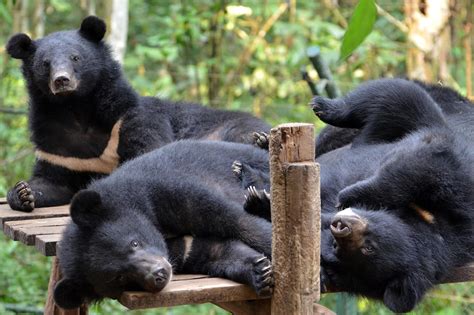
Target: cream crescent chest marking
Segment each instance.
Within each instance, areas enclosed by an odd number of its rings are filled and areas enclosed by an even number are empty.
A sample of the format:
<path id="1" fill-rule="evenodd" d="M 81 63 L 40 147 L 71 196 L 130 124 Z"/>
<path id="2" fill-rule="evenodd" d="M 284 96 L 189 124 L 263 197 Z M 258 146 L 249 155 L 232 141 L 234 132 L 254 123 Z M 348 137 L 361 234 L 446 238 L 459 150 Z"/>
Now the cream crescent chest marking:
<path id="1" fill-rule="evenodd" d="M 73 171 L 84 172 L 91 172 L 108 174 L 118 167 L 119 161 L 119 156 L 117 152 L 119 140 L 119 133 L 122 121 L 123 120 L 118 120 L 112 128 L 110 138 L 104 150 L 100 156 L 96 158 L 83 158 L 67 157 L 49 153 L 44 151 L 38 150 L 35 151 L 35 155 L 39 160 L 43 160 L 55 165 L 63 167 Z"/>
<path id="2" fill-rule="evenodd" d="M 183 264 L 187 259 L 192 249 L 193 237 L 191 236 L 184 236 L 184 249 L 183 260 Z"/>

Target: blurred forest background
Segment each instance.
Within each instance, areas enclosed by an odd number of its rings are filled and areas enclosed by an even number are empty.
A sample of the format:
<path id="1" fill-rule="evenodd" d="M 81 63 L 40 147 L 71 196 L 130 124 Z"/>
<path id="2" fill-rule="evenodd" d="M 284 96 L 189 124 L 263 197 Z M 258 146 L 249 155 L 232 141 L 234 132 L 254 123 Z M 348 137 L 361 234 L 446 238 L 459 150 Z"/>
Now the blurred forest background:
<path id="1" fill-rule="evenodd" d="M 274 124 L 285 122 L 311 122 L 322 128 L 307 105 L 312 96 L 306 81 L 302 79 L 302 73 L 316 84 L 316 88 L 324 94 L 326 84 L 334 84 L 344 93 L 366 80 L 383 77 L 407 76 L 447 85 L 472 98 L 473 0 L 377 0 L 377 15 L 373 29 L 363 43 L 348 58 L 340 58 L 341 43 L 358 0 L 287 1 L 267 0 L 258 1 L 240 0 L 179 0 L 109 0 L 105 1 L 87 0 L 64 1 L 56 0 L 0 0 L 0 197 L 18 180 L 28 178 L 34 158 L 27 127 L 27 95 L 18 60 L 8 58 L 4 47 L 9 37 L 18 32 L 24 32 L 35 38 L 58 30 L 78 28 L 84 16 L 95 14 L 105 19 L 108 25 L 108 40 L 116 52 L 133 87 L 142 95 L 153 95 L 172 99 L 200 102 L 209 106 L 250 112 Z M 10 314 L 23 308 L 27 314 L 40 312 L 45 300 L 50 261 L 33 250 L 0 236 L 0 314 Z M 413 314 L 474 314 L 474 284 L 441 285 L 433 290 Z M 322 303 L 343 314 L 390 314 L 382 305 L 359 298 L 356 303 L 336 304 L 336 294 L 323 295 Z M 226 313 L 211 304 L 131 313 L 136 314 L 222 314 Z M 318 46 L 322 57 L 332 72 L 333 79 L 329 81 L 318 76 L 307 57 L 307 48 Z M 108 301 L 91 309 L 92 314 L 115 314 L 125 310 L 118 303 Z"/>

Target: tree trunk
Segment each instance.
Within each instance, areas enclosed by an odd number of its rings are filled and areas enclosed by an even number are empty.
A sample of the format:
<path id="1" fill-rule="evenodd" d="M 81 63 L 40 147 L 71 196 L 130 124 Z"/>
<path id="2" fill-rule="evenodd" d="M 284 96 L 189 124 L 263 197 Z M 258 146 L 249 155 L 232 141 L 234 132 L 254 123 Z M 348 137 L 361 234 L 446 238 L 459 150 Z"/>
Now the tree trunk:
<path id="1" fill-rule="evenodd" d="M 445 81 L 450 79 L 448 64 L 449 54 L 451 48 L 450 27 L 449 20 L 451 16 L 451 5 L 454 0 L 405 0 L 405 18 L 408 29 L 408 34 L 407 74 L 409 77 L 428 81 Z"/>
<path id="2" fill-rule="evenodd" d="M 36 2 L 35 0 L 34 17 L 34 38 L 40 38 L 44 36 L 45 22 L 45 0 L 37 0 Z"/>
<path id="3" fill-rule="evenodd" d="M 107 41 L 111 45 L 114 58 L 122 64 L 126 48 L 126 44 L 128 28 L 128 0 L 113 0 L 112 5 L 110 19 L 110 32 Z"/>

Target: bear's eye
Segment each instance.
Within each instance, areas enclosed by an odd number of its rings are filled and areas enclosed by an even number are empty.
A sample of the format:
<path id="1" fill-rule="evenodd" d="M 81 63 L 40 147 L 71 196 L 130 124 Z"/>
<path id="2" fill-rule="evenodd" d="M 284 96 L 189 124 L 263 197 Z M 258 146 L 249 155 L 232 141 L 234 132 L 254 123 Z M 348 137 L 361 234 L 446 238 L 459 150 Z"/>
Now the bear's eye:
<path id="1" fill-rule="evenodd" d="M 132 241 L 130 242 L 132 243 L 130 243 L 133 248 L 135 248 L 139 247 L 140 243 L 138 241 L 134 240 Z"/>
<path id="2" fill-rule="evenodd" d="M 370 255 L 374 253 L 374 247 L 373 247 L 369 245 L 366 246 L 361 248 L 361 250 L 362 254 L 366 255 Z"/>
<path id="3" fill-rule="evenodd" d="M 48 60 L 44 60 L 43 63 L 44 68 L 45 67 L 49 67 L 50 63 L 50 61 Z"/>
<path id="4" fill-rule="evenodd" d="M 71 55 L 71 60 L 76 62 L 80 60 L 80 57 L 76 55 Z"/>

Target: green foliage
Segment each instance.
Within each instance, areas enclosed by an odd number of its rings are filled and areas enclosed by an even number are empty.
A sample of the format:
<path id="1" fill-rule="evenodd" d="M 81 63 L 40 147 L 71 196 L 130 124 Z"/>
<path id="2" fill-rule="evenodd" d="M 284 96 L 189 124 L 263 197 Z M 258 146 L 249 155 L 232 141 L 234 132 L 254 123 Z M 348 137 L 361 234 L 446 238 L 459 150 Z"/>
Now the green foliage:
<path id="1" fill-rule="evenodd" d="M 373 28 L 377 15 L 377 11 L 376 6 L 374 0 L 361 0 L 356 7 L 352 16 L 350 20 L 348 28 L 344 36 L 340 51 L 341 59 L 346 59 L 364 40 L 371 32 Z"/>

